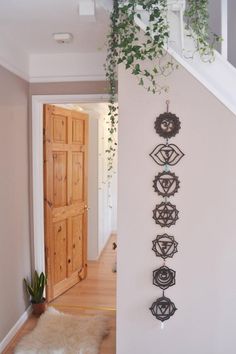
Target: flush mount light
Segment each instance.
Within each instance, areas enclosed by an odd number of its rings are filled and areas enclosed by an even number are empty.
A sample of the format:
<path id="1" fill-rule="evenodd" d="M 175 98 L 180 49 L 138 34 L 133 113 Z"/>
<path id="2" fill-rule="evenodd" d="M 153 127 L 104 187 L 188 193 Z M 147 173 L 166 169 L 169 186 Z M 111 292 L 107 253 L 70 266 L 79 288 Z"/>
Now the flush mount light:
<path id="1" fill-rule="evenodd" d="M 73 35 L 70 33 L 54 33 L 53 36 L 53 38 L 57 43 L 62 44 L 67 43 L 71 43 L 73 39 Z"/>

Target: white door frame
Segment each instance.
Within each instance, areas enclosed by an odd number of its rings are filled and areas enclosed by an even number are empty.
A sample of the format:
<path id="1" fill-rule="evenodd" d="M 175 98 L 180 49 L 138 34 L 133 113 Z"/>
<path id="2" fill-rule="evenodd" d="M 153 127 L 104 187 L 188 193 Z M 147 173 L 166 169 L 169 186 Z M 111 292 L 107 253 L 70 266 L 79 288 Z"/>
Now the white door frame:
<path id="1" fill-rule="evenodd" d="M 32 95 L 32 137 L 31 141 L 32 151 L 32 207 L 33 229 L 33 245 L 32 249 L 33 253 L 33 268 L 40 272 L 45 270 L 45 259 L 44 236 L 44 200 L 43 177 L 43 104 L 55 104 L 78 103 L 92 103 L 109 102 L 109 96 L 105 94 L 90 94 L 86 95 Z"/>

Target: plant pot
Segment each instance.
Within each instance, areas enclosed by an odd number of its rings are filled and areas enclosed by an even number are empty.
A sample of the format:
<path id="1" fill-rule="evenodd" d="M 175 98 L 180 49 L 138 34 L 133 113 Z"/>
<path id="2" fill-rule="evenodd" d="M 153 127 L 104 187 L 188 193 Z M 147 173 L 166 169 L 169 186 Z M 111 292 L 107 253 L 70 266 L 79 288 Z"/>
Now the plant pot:
<path id="1" fill-rule="evenodd" d="M 44 297 L 42 301 L 43 302 L 37 303 L 32 303 L 33 313 L 34 315 L 38 317 L 43 313 L 44 313 L 47 307 L 46 299 Z"/>

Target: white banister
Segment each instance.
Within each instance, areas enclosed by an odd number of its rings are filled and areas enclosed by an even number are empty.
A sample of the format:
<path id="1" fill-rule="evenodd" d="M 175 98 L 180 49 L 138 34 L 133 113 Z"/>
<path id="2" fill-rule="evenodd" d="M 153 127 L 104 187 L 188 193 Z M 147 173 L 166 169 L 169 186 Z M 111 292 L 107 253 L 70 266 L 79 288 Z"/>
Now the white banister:
<path id="1" fill-rule="evenodd" d="M 186 6 L 186 0 L 167 0 L 168 11 L 168 15 L 170 28 L 170 41 L 175 42 L 175 49 L 179 52 L 177 53 L 182 54 L 184 49 L 184 13 Z M 172 13 L 175 17 L 174 19 L 172 15 Z"/>
<path id="2" fill-rule="evenodd" d="M 227 60 L 228 58 L 228 0 L 221 0 L 221 35 L 223 39 L 221 46 L 221 53 L 223 57 Z"/>

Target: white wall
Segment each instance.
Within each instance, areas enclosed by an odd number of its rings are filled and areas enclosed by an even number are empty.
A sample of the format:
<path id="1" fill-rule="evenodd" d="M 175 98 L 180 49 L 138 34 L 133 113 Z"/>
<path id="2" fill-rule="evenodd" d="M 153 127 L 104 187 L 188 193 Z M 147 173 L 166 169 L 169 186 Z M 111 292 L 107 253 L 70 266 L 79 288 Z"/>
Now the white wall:
<path id="1" fill-rule="evenodd" d="M 221 30 L 221 1 L 223 0 L 208 0 L 209 16 L 209 21 L 210 31 L 220 36 L 222 35 Z M 216 46 L 217 49 L 220 53 L 221 51 L 221 45 L 219 42 Z"/>
<path id="2" fill-rule="evenodd" d="M 30 55 L 29 64 L 29 70 L 30 82 L 51 82 L 74 81 L 87 81 L 104 80 L 105 78 L 104 65 L 106 54 L 104 51 L 98 51 L 94 53 L 82 53 L 40 54 L 34 54 Z"/>
<path id="3" fill-rule="evenodd" d="M 101 116 L 100 114 L 99 125 L 99 168 L 98 179 L 99 201 L 99 222 L 98 220 L 99 227 L 98 244 L 99 254 L 101 253 L 109 238 L 110 234 L 117 231 L 117 155 L 114 164 L 114 174 L 112 180 L 108 179 L 108 176 L 107 155 L 106 151 L 108 147 L 108 133 L 107 129 L 108 123 L 108 109 L 107 108 Z"/>
<path id="4" fill-rule="evenodd" d="M 107 130 L 107 123 L 108 115 L 107 104 L 103 103 L 97 104 L 87 104 L 85 110 L 88 109 L 89 117 L 89 156 L 88 173 L 89 177 L 88 186 L 88 203 L 89 207 L 88 220 L 88 260 L 97 260 L 105 246 L 112 232 L 115 232 L 117 228 L 117 182 L 116 173 L 111 183 L 110 184 L 107 178 L 108 173 L 107 168 L 107 153 L 106 153 L 108 137 Z M 115 159 L 115 170 L 117 162 Z"/>
<path id="5" fill-rule="evenodd" d="M 88 204 L 89 208 L 88 215 L 88 260 L 96 260 L 98 256 L 98 119 L 89 115 L 89 137 L 88 160 Z"/>
<path id="6" fill-rule="evenodd" d="M 236 117 L 186 71 L 181 67 L 167 79 L 170 87 L 169 95 L 155 95 L 149 94 L 137 84 L 136 78 L 131 76 L 120 67 L 119 76 L 119 146 L 118 253 L 118 299 L 117 354 L 155 354 L 159 353 L 172 354 L 235 354 L 236 302 L 236 282 L 235 278 L 236 260 L 235 252 L 236 246 L 236 167 L 235 162 L 236 140 Z M 161 200 L 152 190 L 152 182 L 155 175 L 162 170 L 149 156 L 154 147 L 163 141 L 155 132 L 153 126 L 155 117 L 165 111 L 165 101 L 167 97 L 171 100 L 170 110 L 181 118 L 182 126 L 181 133 L 171 140 L 180 147 L 186 155 L 177 166 L 171 169 L 180 177 L 181 185 L 179 193 L 170 199 L 180 210 L 180 220 L 168 231 L 179 243 L 179 252 L 166 263 L 177 272 L 177 284 L 165 292 L 174 301 L 179 311 L 165 324 L 165 328 L 161 331 L 161 325 L 151 314 L 149 308 L 153 301 L 163 292 L 152 284 L 152 271 L 163 263 L 152 252 L 152 241 L 158 233 L 163 233 L 162 229 L 155 224 L 152 218 L 152 209 Z"/>

